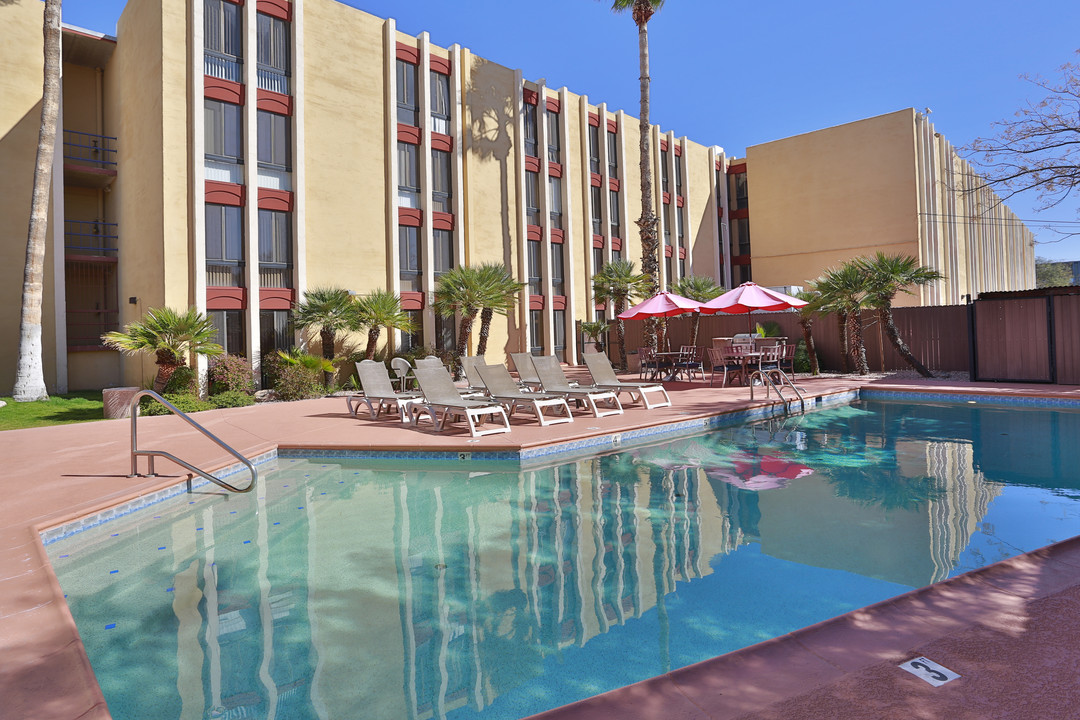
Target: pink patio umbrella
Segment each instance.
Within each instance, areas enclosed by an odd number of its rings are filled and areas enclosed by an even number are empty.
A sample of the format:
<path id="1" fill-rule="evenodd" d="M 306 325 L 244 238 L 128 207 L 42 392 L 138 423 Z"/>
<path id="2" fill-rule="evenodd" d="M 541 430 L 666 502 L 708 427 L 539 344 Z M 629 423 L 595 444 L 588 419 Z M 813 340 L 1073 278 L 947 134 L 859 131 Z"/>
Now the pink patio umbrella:
<path id="1" fill-rule="evenodd" d="M 652 317 L 669 317 L 697 311 L 703 304 L 673 293 L 662 291 L 656 295 L 630 308 L 619 314 L 617 318 L 625 320 Z"/>
<path id="2" fill-rule="evenodd" d="M 747 282 L 701 305 L 699 311 L 704 314 L 712 314 L 719 312 L 734 314 L 746 313 L 752 333 L 753 329 L 749 314 L 754 310 L 767 311 L 775 311 L 806 306 L 807 302 L 786 294 L 763 287 L 751 282 Z"/>
<path id="3" fill-rule="evenodd" d="M 799 463 L 771 456 L 754 457 L 741 452 L 735 459 L 732 472 L 727 472 L 720 468 L 706 468 L 707 477 L 717 479 L 742 489 L 758 491 L 786 487 L 793 480 L 813 474 L 813 469 Z"/>

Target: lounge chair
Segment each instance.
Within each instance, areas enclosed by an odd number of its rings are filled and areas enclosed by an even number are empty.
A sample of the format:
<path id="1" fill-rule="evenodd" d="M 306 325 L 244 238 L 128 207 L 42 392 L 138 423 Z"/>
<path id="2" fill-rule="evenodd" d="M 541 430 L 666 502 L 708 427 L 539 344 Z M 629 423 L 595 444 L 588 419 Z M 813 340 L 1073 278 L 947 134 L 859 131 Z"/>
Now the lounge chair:
<path id="1" fill-rule="evenodd" d="M 464 417 L 473 437 L 505 432 L 509 432 L 511 428 L 503 405 L 494 401 L 466 399 L 462 397 L 445 368 L 417 367 L 413 372 L 424 396 L 423 400 L 410 404 L 410 418 L 414 425 L 425 410 L 431 418 L 437 431 L 442 431 L 445 427 L 448 419 L 455 416 Z M 496 427 L 477 429 L 477 422 L 488 415 L 493 419 L 501 418 L 502 424 Z"/>
<path id="2" fill-rule="evenodd" d="M 557 394 L 586 404 L 596 418 L 623 413 L 623 408 L 615 391 L 602 389 L 595 386 L 571 386 L 564 373 L 558 360 L 553 356 L 532 357 L 533 365 L 539 378 L 544 392 Z M 611 405 L 611 409 L 601 410 L 597 403 L 606 402 Z"/>
<path id="3" fill-rule="evenodd" d="M 530 389 L 538 389 L 542 386 L 533 364 L 532 359 L 532 355 L 528 353 L 509 353 L 514 363 L 514 368 L 518 375 L 518 382 L 524 387 Z"/>
<path id="4" fill-rule="evenodd" d="M 462 356 L 459 359 L 469 385 L 467 389 L 467 393 L 485 393 L 486 387 L 484 382 L 476 369 L 476 365 L 486 365 L 485 358 L 478 356 Z"/>
<path id="5" fill-rule="evenodd" d="M 418 400 L 421 395 L 417 391 L 395 392 L 385 364 L 372 360 L 366 360 L 356 363 L 358 378 L 364 393 L 363 395 L 351 395 L 346 397 L 349 414 L 356 417 L 360 402 L 366 404 L 373 419 L 379 416 L 384 408 L 389 409 L 396 406 L 400 419 L 404 422 L 408 415 L 408 407 L 410 403 Z"/>
<path id="6" fill-rule="evenodd" d="M 629 392 L 632 399 L 637 396 L 647 409 L 672 406 L 672 402 L 663 385 L 659 383 L 639 382 L 625 382 L 619 379 L 606 355 L 598 352 L 584 352 L 583 357 L 594 382 L 594 386 L 601 389 L 611 390 L 617 393 Z M 650 402 L 648 393 L 658 393 L 663 399 L 659 401 Z"/>
<path id="7" fill-rule="evenodd" d="M 530 407 L 535 414 L 540 425 L 543 426 L 574 421 L 565 397 L 561 395 L 533 392 L 523 392 L 514 380 L 505 365 L 482 365 L 476 364 L 475 368 L 491 397 L 506 406 L 508 414 L 512 415 L 517 408 L 523 406 Z M 561 408 L 565 414 L 552 416 L 543 414 L 543 408 L 554 408 L 556 412 Z"/>

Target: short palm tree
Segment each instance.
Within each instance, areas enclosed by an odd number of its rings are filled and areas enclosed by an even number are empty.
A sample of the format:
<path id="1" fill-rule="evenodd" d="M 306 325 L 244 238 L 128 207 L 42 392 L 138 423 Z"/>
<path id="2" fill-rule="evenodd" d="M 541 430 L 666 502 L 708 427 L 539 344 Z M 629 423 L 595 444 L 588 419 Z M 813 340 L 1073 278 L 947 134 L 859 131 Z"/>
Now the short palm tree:
<path id="1" fill-rule="evenodd" d="M 189 354 L 215 356 L 223 354 L 223 348 L 213 341 L 217 335 L 217 329 L 209 319 L 193 307 L 183 312 L 164 307 L 148 310 L 144 318 L 129 324 L 121 331 L 112 331 L 101 336 L 105 345 L 130 355 L 138 353 L 153 353 L 158 368 L 153 385 L 154 392 L 162 392 L 177 367 L 186 365 Z"/>
<path id="2" fill-rule="evenodd" d="M 725 292 L 725 288 L 717 283 L 713 278 L 707 276 L 689 275 L 682 278 L 670 287 L 672 292 L 692 300 L 700 302 L 706 302 L 715 298 Z M 692 318 L 690 339 L 689 344 L 696 346 L 699 332 L 700 313 L 694 312 Z"/>
<path id="3" fill-rule="evenodd" d="M 866 306 L 867 275 L 854 263 L 849 261 L 837 268 L 830 268 L 811 284 L 813 289 L 819 296 L 814 306 L 817 311 L 836 313 L 841 326 L 841 341 L 845 363 L 845 371 L 847 358 L 853 355 L 857 372 L 864 375 L 869 373 L 863 336 L 862 311 Z"/>
<path id="4" fill-rule="evenodd" d="M 367 345 L 365 351 L 365 359 L 373 359 L 378 339 L 383 328 L 387 329 L 388 339 L 394 330 L 402 330 L 409 334 L 415 332 L 416 328 L 408 313 L 402 309 L 399 296 L 394 293 L 380 288 L 369 294 L 358 299 L 354 304 L 354 314 L 350 329 L 367 331 Z"/>
<path id="5" fill-rule="evenodd" d="M 319 287 L 307 291 L 303 299 L 294 306 L 294 323 L 304 329 L 313 328 L 318 330 L 322 347 L 322 357 L 328 360 L 334 360 L 337 333 L 348 329 L 352 321 L 354 312 L 352 299 L 348 290 L 334 287 Z M 324 375 L 324 383 L 329 386 L 332 381 L 332 373 L 328 373 Z"/>
<path id="6" fill-rule="evenodd" d="M 616 317 L 616 335 L 619 348 L 619 367 L 625 372 L 627 365 L 624 322 L 616 316 L 625 310 L 628 304 L 648 290 L 649 280 L 647 275 L 636 273 L 633 261 L 619 260 L 607 264 L 593 278 L 593 287 L 594 297 L 597 302 L 611 303 Z"/>
<path id="7" fill-rule="evenodd" d="M 467 266 L 458 266 L 440 275 L 436 284 L 433 308 L 438 315 L 445 318 L 453 318 L 457 313 L 460 317 L 459 329 L 455 353 L 456 359 L 467 355 L 472 327 L 475 320 L 488 298 L 482 289 L 483 284 L 478 269 Z"/>
<path id="8" fill-rule="evenodd" d="M 819 294 L 812 290 L 803 290 L 796 294 L 797 298 L 806 302 L 808 304 L 797 309 L 799 316 L 798 323 L 802 329 L 804 341 L 809 360 L 811 375 L 820 375 L 820 370 L 812 331 L 817 311 L 815 307 Z"/>
<path id="9" fill-rule="evenodd" d="M 866 275 L 867 285 L 867 304 L 877 310 L 879 321 L 884 327 L 887 335 L 899 354 L 923 377 L 932 377 L 932 373 L 914 356 L 900 335 L 891 312 L 892 302 L 898 292 L 912 293 L 909 287 L 926 285 L 944 278 L 940 272 L 918 264 L 917 258 L 900 254 L 889 255 L 879 251 L 873 258 L 861 257 L 854 261 Z"/>
<path id="10" fill-rule="evenodd" d="M 477 268 L 482 292 L 484 296 L 480 317 L 481 321 L 476 354 L 482 357 L 486 352 L 492 319 L 496 313 L 505 316 L 513 309 L 524 284 L 517 281 L 504 265 L 496 263 L 484 263 Z"/>

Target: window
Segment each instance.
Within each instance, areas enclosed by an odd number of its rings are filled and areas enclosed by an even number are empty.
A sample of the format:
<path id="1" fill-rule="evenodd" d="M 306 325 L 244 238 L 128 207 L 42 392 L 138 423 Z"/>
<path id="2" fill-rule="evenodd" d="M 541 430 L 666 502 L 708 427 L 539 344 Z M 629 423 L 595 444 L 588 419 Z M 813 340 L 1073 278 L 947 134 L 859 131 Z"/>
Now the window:
<path id="1" fill-rule="evenodd" d="M 454 256 L 453 235 L 451 231 L 445 230 L 434 230 L 433 266 L 434 276 L 438 276 L 454 267 Z"/>
<path id="2" fill-rule="evenodd" d="M 565 296 L 564 269 L 564 258 L 563 245 L 557 243 L 551 245 L 551 262 L 552 296 Z"/>
<path id="3" fill-rule="evenodd" d="M 288 22 L 262 13 L 257 13 L 257 79 L 259 88 L 282 94 L 289 94 L 290 56 L 290 35 Z"/>
<path id="4" fill-rule="evenodd" d="M 607 132 L 608 158 L 608 173 L 611 179 L 618 179 L 618 138 L 617 133 Z"/>
<path id="5" fill-rule="evenodd" d="M 736 286 L 752 280 L 751 265 L 735 265 L 732 267 L 733 277 L 733 281 Z"/>
<path id="6" fill-rule="evenodd" d="M 683 196 L 682 171 L 682 159 L 681 155 L 676 154 L 674 158 L 675 183 L 677 196 Z"/>
<path id="7" fill-rule="evenodd" d="M 432 149 L 432 198 L 433 204 L 431 208 L 435 211 L 449 213 L 453 213 L 452 200 L 451 157 L 449 152 Z"/>
<path id="8" fill-rule="evenodd" d="M 616 237 L 621 238 L 620 223 L 620 216 L 619 195 L 617 191 L 609 190 L 609 199 L 610 231 L 611 237 Z"/>
<path id="9" fill-rule="evenodd" d="M 593 266 L 592 270 L 594 275 L 602 270 L 604 263 L 604 253 L 603 248 L 592 247 L 593 262 Z"/>
<path id="10" fill-rule="evenodd" d="M 290 213 L 260 209 L 258 213 L 259 263 L 260 287 L 292 288 L 292 230 Z"/>
<path id="11" fill-rule="evenodd" d="M 258 161 L 260 166 L 265 165 L 288 171 L 291 170 L 291 117 L 265 111 L 259 110 L 257 114 L 258 149 Z"/>
<path id="12" fill-rule="evenodd" d="M 287 351 L 293 344 L 293 333 L 291 311 L 287 310 L 260 310 L 260 353 L 264 358 L 278 350 Z"/>
<path id="13" fill-rule="evenodd" d="M 554 355 L 561 361 L 566 361 L 565 353 L 566 339 L 566 316 L 564 310 L 554 310 L 553 315 L 554 347 Z"/>
<path id="14" fill-rule="evenodd" d="M 435 339 L 436 349 L 445 352 L 456 353 L 457 348 L 455 318 L 435 315 Z"/>
<path id="15" fill-rule="evenodd" d="M 207 285 L 214 287 L 244 287 L 244 265 L 242 207 L 208 204 L 205 207 L 205 236 Z"/>
<path id="16" fill-rule="evenodd" d="M 748 209 L 748 193 L 746 172 L 729 175 L 729 204 L 732 211 L 744 209 Z"/>
<path id="17" fill-rule="evenodd" d="M 419 106 L 417 94 L 418 74 L 418 67 L 411 63 L 398 59 L 396 63 L 397 111 L 397 123 L 413 126 L 419 126 Z"/>
<path id="18" fill-rule="evenodd" d="M 600 130 L 599 126 L 589 125 L 589 153 L 590 173 L 600 174 L 599 135 Z"/>
<path id="19" fill-rule="evenodd" d="M 677 243 L 680 248 L 685 248 L 685 238 L 684 217 L 683 209 L 676 207 L 675 213 L 676 215 Z"/>
<path id="20" fill-rule="evenodd" d="M 671 203 L 662 204 L 661 213 L 661 221 L 663 232 L 664 245 L 668 246 L 671 245 L 670 213 Z"/>
<path id="21" fill-rule="evenodd" d="M 431 131 L 445 135 L 450 135 L 450 114 L 451 110 L 450 93 L 450 80 L 449 76 L 431 70 L 429 81 L 430 87 Z"/>
<path id="22" fill-rule="evenodd" d="M 243 162 L 242 108 L 238 105 L 207 99 L 204 103 L 205 135 L 205 155 L 213 160 L 239 163 Z"/>
<path id="23" fill-rule="evenodd" d="M 672 274 L 672 258 L 669 256 L 665 256 L 664 260 L 665 276 L 667 279 L 668 283 L 674 282 L 675 279 Z"/>
<path id="24" fill-rule="evenodd" d="M 243 311 L 237 310 L 208 310 L 207 315 L 217 330 L 217 334 L 212 341 L 222 346 L 225 354 L 247 355 L 243 319 Z"/>
<path id="25" fill-rule="evenodd" d="M 592 234 L 597 235 L 602 235 L 602 192 L 600 187 L 596 186 L 591 186 L 590 190 L 591 198 L 591 214 Z"/>
<path id="26" fill-rule="evenodd" d="M 420 246 L 419 231 L 418 227 L 400 226 L 399 230 L 400 286 L 401 291 L 422 291 L 422 258 Z"/>
<path id="27" fill-rule="evenodd" d="M 541 252 L 542 246 L 540 241 L 531 240 L 527 242 L 527 258 L 528 286 L 530 295 L 543 295 L 542 257 Z"/>
<path id="28" fill-rule="evenodd" d="M 686 267 L 685 258 L 680 258 L 678 263 L 679 269 L 679 273 L 680 277 L 686 277 Z"/>
<path id="29" fill-rule="evenodd" d="M 526 102 L 524 108 L 524 147 L 526 156 L 533 157 L 538 157 L 538 138 L 537 115 L 537 106 Z"/>
<path id="30" fill-rule="evenodd" d="M 235 82 L 242 82 L 242 65 L 240 59 L 242 55 L 242 26 L 240 6 L 223 0 L 204 0 L 204 71 L 206 75 Z"/>
<path id="31" fill-rule="evenodd" d="M 415 329 L 413 333 L 401 332 L 401 337 L 399 349 L 404 352 L 417 348 L 423 345 L 423 323 L 422 312 L 418 310 L 407 310 L 405 312 Z"/>
<path id="32" fill-rule="evenodd" d="M 669 182 L 668 159 L 668 151 L 661 151 L 661 186 L 662 192 L 669 193 Z"/>
<path id="33" fill-rule="evenodd" d="M 612 249 L 612 262 L 618 262 L 622 260 L 622 251 L 620 250 Z"/>
<path id="34" fill-rule="evenodd" d="M 420 208 L 419 164 L 418 147 L 408 143 L 398 142 L 398 172 L 399 176 L 398 189 L 398 206 L 408 208 Z"/>
<path id="35" fill-rule="evenodd" d="M 97 262 L 96 258 L 70 255 L 65 260 L 66 325 L 69 348 L 102 347 L 101 334 L 118 329 L 119 321 L 117 263 Z"/>
<path id="36" fill-rule="evenodd" d="M 560 117 L 559 113 L 549 109 L 546 113 L 547 119 L 548 162 L 561 163 L 561 148 Z"/>
<path id="37" fill-rule="evenodd" d="M 562 184 L 561 177 L 549 176 L 549 203 L 551 224 L 551 228 L 560 230 L 563 229 L 562 214 Z"/>
<path id="38" fill-rule="evenodd" d="M 730 224 L 731 230 L 731 253 L 736 256 L 747 255 L 751 254 L 749 218 L 733 219 Z"/>
<path id="39" fill-rule="evenodd" d="M 526 196 L 525 200 L 526 210 L 526 221 L 528 225 L 540 226 L 541 225 L 539 203 L 539 174 L 534 172 L 526 171 L 525 176 L 525 188 Z"/>
<path id="40" fill-rule="evenodd" d="M 535 356 L 544 355 L 543 310 L 530 310 L 529 313 L 530 326 L 529 331 L 530 349 L 530 353 Z"/>

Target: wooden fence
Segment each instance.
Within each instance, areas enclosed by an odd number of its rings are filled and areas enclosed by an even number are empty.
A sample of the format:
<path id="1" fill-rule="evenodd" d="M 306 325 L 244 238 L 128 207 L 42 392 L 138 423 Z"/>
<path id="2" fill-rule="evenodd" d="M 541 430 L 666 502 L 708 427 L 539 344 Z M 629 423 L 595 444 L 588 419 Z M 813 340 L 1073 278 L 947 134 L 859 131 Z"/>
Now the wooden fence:
<path id="1" fill-rule="evenodd" d="M 1080 295 L 1060 292 L 1078 288 L 1056 288 L 1043 294 L 1033 292 L 1011 293 L 996 293 L 988 297 L 981 297 L 973 303 L 975 359 L 974 379 L 989 381 L 1014 381 L 1080 384 Z"/>

